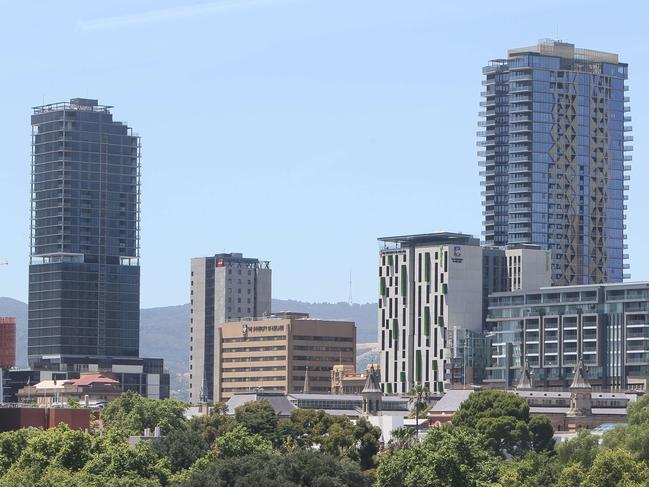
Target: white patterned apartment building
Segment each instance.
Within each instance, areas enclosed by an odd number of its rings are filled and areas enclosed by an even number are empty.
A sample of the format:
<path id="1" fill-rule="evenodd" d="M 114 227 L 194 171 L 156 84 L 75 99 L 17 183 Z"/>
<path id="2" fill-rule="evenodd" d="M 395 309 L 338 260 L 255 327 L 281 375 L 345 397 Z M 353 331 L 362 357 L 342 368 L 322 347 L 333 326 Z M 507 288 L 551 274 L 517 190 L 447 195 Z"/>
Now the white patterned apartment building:
<path id="1" fill-rule="evenodd" d="M 379 271 L 378 338 L 380 343 L 381 387 L 385 393 L 407 393 L 414 384 L 424 385 L 432 392 L 442 393 L 451 381 L 451 357 L 457 358 L 458 352 L 450 349 L 449 339 L 459 330 L 483 334 L 486 315 L 486 301 L 489 293 L 507 290 L 519 285 L 523 287 L 550 284 L 550 260 L 547 256 L 548 252 L 534 247 L 507 249 L 481 246 L 478 238 L 460 233 L 438 232 L 437 233 L 380 238 Z M 466 357 L 467 362 L 480 364 L 472 357 Z M 469 376 L 479 375 L 483 371 L 477 370 Z"/>

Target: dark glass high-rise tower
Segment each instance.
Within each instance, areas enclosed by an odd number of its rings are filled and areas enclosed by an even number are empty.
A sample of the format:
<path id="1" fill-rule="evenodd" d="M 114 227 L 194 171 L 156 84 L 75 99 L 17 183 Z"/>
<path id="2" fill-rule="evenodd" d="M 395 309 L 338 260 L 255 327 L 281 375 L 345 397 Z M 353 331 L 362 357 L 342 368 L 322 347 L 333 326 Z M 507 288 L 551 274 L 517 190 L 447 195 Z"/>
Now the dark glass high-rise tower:
<path id="1" fill-rule="evenodd" d="M 631 146 L 624 145 L 631 140 L 626 92 L 627 64 L 620 63 L 616 54 L 575 48 L 573 44 L 549 40 L 534 46 L 509 50 L 507 58 L 493 60 L 484 69 L 481 132 L 482 181 L 483 189 L 483 234 L 487 245 L 534 243 L 552 251 L 553 284 L 570 285 L 621 282 L 627 275 L 624 215 L 630 155 Z"/>
<path id="2" fill-rule="evenodd" d="M 66 102 L 35 107 L 32 116 L 32 163 L 31 258 L 29 270 L 29 310 L 28 355 L 30 366 L 37 368 L 46 362 L 73 364 L 87 362 L 87 358 L 139 357 L 139 313 L 140 291 L 139 242 L 140 185 L 140 140 L 126 124 L 114 120 L 109 106 L 99 105 L 97 100 L 76 98 Z"/>

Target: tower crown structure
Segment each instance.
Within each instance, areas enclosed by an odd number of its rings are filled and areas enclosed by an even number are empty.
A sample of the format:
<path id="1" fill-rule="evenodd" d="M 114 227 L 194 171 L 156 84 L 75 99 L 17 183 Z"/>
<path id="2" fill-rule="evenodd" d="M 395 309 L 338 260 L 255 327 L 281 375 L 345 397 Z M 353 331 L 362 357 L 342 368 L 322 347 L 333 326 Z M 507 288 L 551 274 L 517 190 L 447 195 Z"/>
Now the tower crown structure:
<path id="1" fill-rule="evenodd" d="M 586 370 L 581 357 L 579 357 L 577 365 L 575 369 L 574 376 L 570 389 L 571 394 L 570 407 L 567 416 L 589 416 L 592 412 L 592 397 L 591 395 L 592 387 L 586 377 Z"/>
<path id="2" fill-rule="evenodd" d="M 533 380 L 532 373 L 529 366 L 529 363 L 526 359 L 520 376 L 519 381 L 516 387 L 516 390 L 533 390 Z"/>
<path id="3" fill-rule="evenodd" d="M 376 372 L 373 365 L 371 365 L 367 372 L 366 382 L 361 394 L 363 398 L 363 414 L 368 415 L 377 415 L 382 409 L 382 399 L 383 393 L 380 387 Z"/>
<path id="4" fill-rule="evenodd" d="M 305 374 L 303 388 L 303 393 L 307 394 L 310 393 L 310 387 L 309 372 L 309 368 L 307 365 L 305 368 Z"/>

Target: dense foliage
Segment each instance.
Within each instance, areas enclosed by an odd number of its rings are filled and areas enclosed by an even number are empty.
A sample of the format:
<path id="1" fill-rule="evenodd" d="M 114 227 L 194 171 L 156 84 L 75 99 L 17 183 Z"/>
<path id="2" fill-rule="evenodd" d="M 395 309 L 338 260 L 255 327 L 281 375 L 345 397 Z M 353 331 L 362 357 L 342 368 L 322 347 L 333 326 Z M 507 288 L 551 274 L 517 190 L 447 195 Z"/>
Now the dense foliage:
<path id="1" fill-rule="evenodd" d="M 628 425 L 615 428 L 601 438 L 583 430 L 573 439 L 554 447 L 551 426 L 546 418 L 531 416 L 525 400 L 504 392 L 485 391 L 472 394 L 449 424 L 431 429 L 422 441 L 418 441 L 411 428 L 397 430 L 383 451 L 379 452 L 380 431 L 363 419 L 356 422 L 316 410 L 295 410 L 288 419 L 278 419 L 268 402 L 262 400 L 242 406 L 229 417 L 223 405 L 217 405 L 210 415 L 184 419 L 185 405 L 174 401 L 151 401 L 132 393 L 125 394 L 107 407 L 103 415 L 104 426 L 90 432 L 74 431 L 63 425 L 51 430 L 26 429 L 0 434 L 0 487 L 242 487 L 246 486 L 291 487 L 584 487 L 649 487 L 649 395 L 630 407 Z M 162 430 L 163 438 L 128 446 L 128 436 L 159 425 Z"/>

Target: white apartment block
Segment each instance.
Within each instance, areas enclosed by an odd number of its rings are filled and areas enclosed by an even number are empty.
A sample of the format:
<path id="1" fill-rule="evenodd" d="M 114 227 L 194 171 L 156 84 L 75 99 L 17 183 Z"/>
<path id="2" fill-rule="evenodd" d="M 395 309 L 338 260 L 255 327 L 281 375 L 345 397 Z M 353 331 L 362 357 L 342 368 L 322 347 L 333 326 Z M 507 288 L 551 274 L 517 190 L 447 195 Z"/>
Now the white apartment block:
<path id="1" fill-rule="evenodd" d="M 479 334 L 484 331 L 488 293 L 509 290 L 511 285 L 522 286 L 535 282 L 550 283 L 550 259 L 546 260 L 547 252 L 537 248 L 503 249 L 481 246 L 478 238 L 463 234 L 441 232 L 429 234 L 380 238 L 383 245 L 379 258 L 379 304 L 378 308 L 379 338 L 381 346 L 381 386 L 385 393 L 406 393 L 415 384 L 423 384 L 432 392 L 443 392 L 450 381 L 451 355 L 448 342 L 454 330 L 466 330 Z M 528 278 L 527 272 L 540 275 Z"/>

